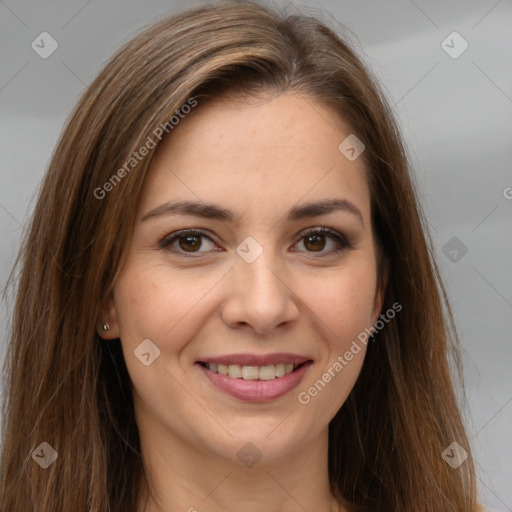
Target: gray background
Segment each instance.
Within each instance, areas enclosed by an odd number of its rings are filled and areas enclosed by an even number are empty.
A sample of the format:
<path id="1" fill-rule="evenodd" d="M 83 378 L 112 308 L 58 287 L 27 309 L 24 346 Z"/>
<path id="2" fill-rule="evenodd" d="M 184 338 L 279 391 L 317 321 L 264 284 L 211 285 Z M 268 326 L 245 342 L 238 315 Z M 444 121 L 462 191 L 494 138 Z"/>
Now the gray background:
<path id="1" fill-rule="evenodd" d="M 392 1 L 310 1 L 297 4 L 336 27 L 341 23 L 349 30 L 353 44 L 380 80 L 400 122 L 408 147 L 436 248 L 463 344 L 468 403 L 467 424 L 476 459 L 482 502 L 499 511 L 512 511 L 512 443 L 510 437 L 512 422 L 511 347 L 512 313 L 512 240 L 511 233 L 512 188 L 512 69 L 510 57 L 512 45 L 512 0 Z M 3 288 L 35 200 L 35 195 L 67 115 L 94 76 L 118 47 L 161 16 L 199 2 L 117 0 L 105 2 L 97 0 L 46 1 L 0 0 L 0 265 L 0 284 Z M 43 60 L 30 45 L 43 30 L 49 33 L 60 45 L 51 56 Z M 12 307 L 12 295 L 2 306 L 0 350 L 5 350 L 7 323 Z M 462 41 L 448 37 L 455 30 L 470 44 L 467 50 L 455 59 L 446 53 L 440 43 L 452 46 L 451 53 L 462 50 Z"/>

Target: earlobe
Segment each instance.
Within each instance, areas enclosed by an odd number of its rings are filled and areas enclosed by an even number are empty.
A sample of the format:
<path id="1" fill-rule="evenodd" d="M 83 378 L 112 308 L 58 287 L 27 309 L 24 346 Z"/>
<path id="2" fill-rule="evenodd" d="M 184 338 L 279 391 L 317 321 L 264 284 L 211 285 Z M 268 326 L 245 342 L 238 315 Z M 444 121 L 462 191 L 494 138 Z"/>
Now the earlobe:
<path id="1" fill-rule="evenodd" d="M 101 339 L 109 340 L 118 338 L 118 330 L 114 322 L 114 326 L 112 320 L 104 316 L 98 319 L 96 325 L 96 330 Z"/>
<path id="2" fill-rule="evenodd" d="M 119 332 L 117 318 L 117 314 L 112 296 L 111 296 L 102 309 L 96 323 L 96 330 L 101 339 L 108 340 L 119 338 Z"/>

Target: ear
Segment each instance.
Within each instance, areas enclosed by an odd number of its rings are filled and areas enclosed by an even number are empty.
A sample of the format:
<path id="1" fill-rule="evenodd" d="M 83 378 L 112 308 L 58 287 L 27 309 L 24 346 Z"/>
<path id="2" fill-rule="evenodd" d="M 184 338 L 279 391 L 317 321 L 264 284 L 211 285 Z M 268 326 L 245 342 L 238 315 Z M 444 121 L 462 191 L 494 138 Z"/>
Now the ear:
<path id="1" fill-rule="evenodd" d="M 96 323 L 96 330 L 101 339 L 108 340 L 116 339 L 120 337 L 119 327 L 119 323 L 117 319 L 117 312 L 113 295 L 112 293 L 105 301 Z M 108 326 L 108 329 L 104 330 L 104 326 Z"/>

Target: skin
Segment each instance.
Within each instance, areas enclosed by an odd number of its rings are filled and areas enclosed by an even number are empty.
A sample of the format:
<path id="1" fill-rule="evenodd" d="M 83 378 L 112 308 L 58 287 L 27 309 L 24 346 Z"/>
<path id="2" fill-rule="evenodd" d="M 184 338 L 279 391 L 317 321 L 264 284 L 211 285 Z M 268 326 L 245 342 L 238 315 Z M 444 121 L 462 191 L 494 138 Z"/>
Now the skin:
<path id="1" fill-rule="evenodd" d="M 104 315 L 110 326 L 108 333 L 99 330 L 102 338 L 119 338 L 133 386 L 134 402 L 146 471 L 151 482 L 152 497 L 145 509 L 142 494 L 137 512 L 243 510 L 247 512 L 293 512 L 301 510 L 339 510 L 329 490 L 327 463 L 329 423 L 346 399 L 360 372 L 366 349 L 360 342 L 361 350 L 306 406 L 299 402 L 298 393 L 309 389 L 379 316 L 383 293 L 377 289 L 376 249 L 371 227 L 370 196 L 361 158 L 349 162 L 337 147 L 352 131 L 335 114 L 311 98 L 288 92 L 278 95 L 205 104 L 186 117 L 158 149 L 145 182 L 133 236 L 127 249 L 127 256 Z M 297 388 L 269 403 L 248 403 L 232 397 L 215 388 L 194 363 L 199 359 L 233 353 L 266 353 L 287 352 L 306 356 L 314 361 Z M 142 221 L 145 214 L 163 203 L 180 200 L 196 200 L 215 203 L 232 211 L 240 219 L 235 223 L 183 215 L 162 214 Z M 362 219 L 346 210 L 290 222 L 285 217 L 292 206 L 330 198 L 347 199 L 360 210 Z M 354 246 L 335 253 L 336 242 L 328 236 L 298 240 L 298 235 L 307 228 L 328 227 L 348 237 Z M 186 228 L 201 229 L 211 238 L 176 241 L 164 249 L 158 243 L 169 234 Z M 235 250 L 247 236 L 253 237 L 264 251 L 253 263 L 247 263 Z M 133 353 L 143 339 L 149 339 L 160 349 L 160 356 L 146 367 Z M 239 461 L 236 453 L 249 441 L 261 452 L 261 459 L 250 469 Z"/>

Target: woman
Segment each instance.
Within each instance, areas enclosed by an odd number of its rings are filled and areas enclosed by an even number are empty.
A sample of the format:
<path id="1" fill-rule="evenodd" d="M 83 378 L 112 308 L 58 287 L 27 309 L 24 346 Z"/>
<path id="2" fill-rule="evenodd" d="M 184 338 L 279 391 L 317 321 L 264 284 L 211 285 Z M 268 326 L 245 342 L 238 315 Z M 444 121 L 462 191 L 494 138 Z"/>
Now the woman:
<path id="1" fill-rule="evenodd" d="M 19 284 L 6 370 L 8 378 L 4 423 L 0 509 L 6 512 L 81 510 L 138 512 L 243 510 L 248 511 L 477 511 L 474 466 L 449 371 L 449 356 L 458 363 L 458 339 L 400 137 L 388 105 L 371 76 L 348 45 L 323 24 L 309 16 L 286 16 L 247 1 L 194 8 L 159 22 L 125 45 L 102 70 L 73 111 L 50 164 L 21 254 Z"/>

